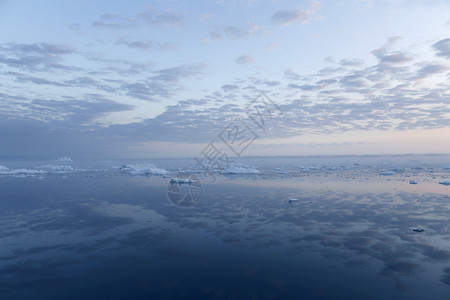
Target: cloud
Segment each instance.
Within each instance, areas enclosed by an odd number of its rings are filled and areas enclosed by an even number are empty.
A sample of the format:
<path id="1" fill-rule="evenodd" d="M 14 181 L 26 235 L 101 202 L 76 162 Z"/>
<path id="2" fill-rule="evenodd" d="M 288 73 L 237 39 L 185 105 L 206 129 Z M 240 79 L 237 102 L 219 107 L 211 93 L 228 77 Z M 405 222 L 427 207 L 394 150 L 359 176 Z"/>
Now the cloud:
<path id="1" fill-rule="evenodd" d="M 219 32 L 215 31 L 214 32 L 210 32 L 209 35 L 212 40 L 219 40 L 223 39 L 223 35 Z"/>
<path id="2" fill-rule="evenodd" d="M 448 38 L 439 41 L 432 45 L 432 46 L 436 52 L 437 55 L 442 57 L 449 58 L 450 58 L 450 38 Z"/>
<path id="3" fill-rule="evenodd" d="M 163 12 L 163 13 L 151 8 L 149 8 L 133 17 L 124 17 L 114 14 L 109 13 L 100 15 L 98 19 L 92 22 L 92 26 L 99 28 L 119 29 L 123 29 L 135 27 L 139 26 L 143 24 L 154 26 L 166 26 L 164 25 L 172 26 L 178 26 L 182 24 L 184 20 L 184 16 L 173 12 Z"/>
<path id="4" fill-rule="evenodd" d="M 400 64 L 408 62 L 412 60 L 406 53 L 398 51 L 393 52 L 389 53 L 389 51 L 401 38 L 402 37 L 394 36 L 396 37 L 392 37 L 388 38 L 387 42 L 381 47 L 376 49 L 371 52 L 373 55 L 379 59 L 380 63 L 391 64 Z"/>
<path id="5" fill-rule="evenodd" d="M 236 63 L 241 65 L 245 64 L 249 64 L 254 62 L 254 61 L 253 57 L 250 56 L 246 54 L 243 55 L 239 57 L 235 60 Z"/>
<path id="6" fill-rule="evenodd" d="M 426 78 L 426 77 L 445 72 L 445 71 L 449 70 L 449 67 L 446 65 L 439 63 L 430 63 L 432 64 L 427 64 L 422 67 L 417 71 L 417 74 L 416 78 Z"/>
<path id="7" fill-rule="evenodd" d="M 139 25 L 139 24 L 136 19 L 128 18 L 124 18 L 114 14 L 104 14 L 100 15 L 98 20 L 95 21 L 91 24 L 95 27 L 101 27 L 113 29 L 118 29 L 134 27 Z"/>
<path id="8" fill-rule="evenodd" d="M 312 1 L 308 9 L 300 10 L 296 9 L 288 10 L 282 10 L 277 12 L 273 14 L 271 18 L 272 24 L 286 26 L 291 25 L 295 23 L 299 23 L 306 24 L 310 22 L 312 18 L 321 7 L 321 3 L 318 1 Z"/>
<path id="9" fill-rule="evenodd" d="M 186 78 L 194 76 L 199 75 L 204 67 L 204 64 L 185 64 L 187 65 L 182 65 L 175 67 L 160 70 L 155 72 L 157 74 L 151 78 L 154 80 L 163 81 L 171 83 L 176 83 L 182 78 Z"/>
<path id="10" fill-rule="evenodd" d="M 359 59 L 343 59 L 338 63 L 343 66 L 348 66 L 352 67 L 356 66 L 360 66 L 364 64 L 364 61 Z M 329 62 L 334 62 L 332 61 L 326 61 Z"/>
<path id="11" fill-rule="evenodd" d="M 184 20 L 184 16 L 173 12 L 169 12 L 161 13 L 153 9 L 149 8 L 147 10 L 139 14 L 140 19 L 146 24 L 151 25 L 161 25 L 178 26 L 182 24 Z"/>
<path id="12" fill-rule="evenodd" d="M 115 44 L 118 45 L 124 45 L 130 48 L 136 49 L 144 51 L 155 50 L 165 51 L 166 50 L 172 50 L 176 49 L 176 45 L 172 43 L 168 42 L 162 43 L 157 43 L 147 40 L 130 41 L 129 39 L 125 38 L 118 38 Z"/>
<path id="13" fill-rule="evenodd" d="M 0 46 L 0 63 L 14 68 L 20 68 L 32 70 L 42 70 L 59 69 L 67 71 L 80 70 L 80 68 L 73 67 L 61 64 L 64 56 L 77 52 L 71 47 L 64 45 L 44 43 L 32 44 L 24 44 L 10 43 Z"/>
<path id="14" fill-rule="evenodd" d="M 239 86 L 237 85 L 231 84 L 228 84 L 224 85 L 220 88 L 227 92 L 237 90 L 239 89 Z"/>
<path id="15" fill-rule="evenodd" d="M 209 33 L 209 36 L 211 40 L 220 40 L 224 38 L 225 37 L 231 39 L 241 39 L 246 38 L 252 35 L 258 31 L 259 30 L 259 26 L 255 24 L 251 23 L 248 23 L 247 26 L 226 26 L 221 29 L 217 29 Z"/>
<path id="16" fill-rule="evenodd" d="M 227 37 L 233 39 L 245 38 L 251 35 L 259 29 L 259 26 L 251 23 L 250 23 L 245 27 L 228 26 L 224 28 L 224 32 Z"/>

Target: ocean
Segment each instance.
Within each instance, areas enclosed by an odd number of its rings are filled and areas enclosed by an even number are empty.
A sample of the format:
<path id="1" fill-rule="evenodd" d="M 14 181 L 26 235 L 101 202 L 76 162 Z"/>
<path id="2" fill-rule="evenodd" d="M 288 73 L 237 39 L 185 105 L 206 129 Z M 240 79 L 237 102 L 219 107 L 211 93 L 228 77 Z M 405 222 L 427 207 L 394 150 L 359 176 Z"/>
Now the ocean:
<path id="1" fill-rule="evenodd" d="M 107 161 L 61 159 L 34 161 L 0 161 L 0 299 L 443 299 L 450 298 L 450 155 L 400 155 L 395 156 L 253 157 L 237 159 L 225 169 L 215 169 L 208 173 L 198 167 L 193 159 L 111 160 Z"/>

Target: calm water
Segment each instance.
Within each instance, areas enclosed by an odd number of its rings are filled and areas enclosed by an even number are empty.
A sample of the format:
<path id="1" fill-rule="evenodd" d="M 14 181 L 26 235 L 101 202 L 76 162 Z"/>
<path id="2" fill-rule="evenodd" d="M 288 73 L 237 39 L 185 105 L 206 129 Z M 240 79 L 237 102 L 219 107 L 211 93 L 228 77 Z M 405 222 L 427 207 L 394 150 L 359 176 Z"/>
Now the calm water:
<path id="1" fill-rule="evenodd" d="M 407 171 L 391 176 L 359 170 L 323 170 L 287 175 L 283 173 L 221 177 L 214 183 L 202 178 L 202 198 L 192 208 L 179 208 L 169 202 L 166 191 L 170 179 L 160 176 L 138 177 L 114 171 L 80 172 L 21 178 L 8 176 L 0 177 L 0 299 L 174 299 L 179 298 L 204 299 L 450 299 L 450 186 L 440 185 L 438 181 L 450 177 L 448 173 L 428 170 Z M 408 184 L 411 179 L 419 181 L 417 185 Z M 413 232 L 416 227 L 423 228 L 424 232 Z M 288 198 L 297 198 L 295 202 L 289 203 Z"/>

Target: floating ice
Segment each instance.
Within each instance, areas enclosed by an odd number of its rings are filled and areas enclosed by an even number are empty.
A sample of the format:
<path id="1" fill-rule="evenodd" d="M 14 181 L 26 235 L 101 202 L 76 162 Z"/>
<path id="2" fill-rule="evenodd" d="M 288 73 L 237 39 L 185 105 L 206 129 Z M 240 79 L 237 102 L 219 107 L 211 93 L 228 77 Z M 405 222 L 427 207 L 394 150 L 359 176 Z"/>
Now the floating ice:
<path id="1" fill-rule="evenodd" d="M 254 168 L 248 166 L 242 165 L 233 165 L 228 168 L 222 171 L 221 173 L 224 174 L 260 174 L 260 171 Z"/>
<path id="2" fill-rule="evenodd" d="M 6 169 L 8 170 L 0 170 L 0 175 L 19 176 L 23 177 L 28 176 L 34 176 L 45 175 L 47 172 L 43 170 L 25 169 L 16 169 L 10 170 Z"/>
<path id="3" fill-rule="evenodd" d="M 61 158 L 57 158 L 56 161 L 63 162 L 73 162 L 73 160 L 71 158 L 67 157 L 59 157 Z"/>
<path id="4" fill-rule="evenodd" d="M 288 201 L 288 203 L 291 203 L 299 201 L 299 199 L 293 198 L 289 198 Z"/>
<path id="5" fill-rule="evenodd" d="M 195 182 L 196 182 L 196 180 L 189 178 L 181 178 L 173 177 L 175 178 L 171 178 L 170 183 L 173 184 L 177 183 L 180 184 L 191 184 Z"/>
<path id="6" fill-rule="evenodd" d="M 414 180 L 410 180 L 410 184 L 418 184 L 418 182 Z"/>
<path id="7" fill-rule="evenodd" d="M 47 170 L 51 172 L 69 172 L 74 170 L 74 168 L 70 166 L 64 165 L 47 165 L 39 167 L 45 170 Z"/>
<path id="8" fill-rule="evenodd" d="M 169 172 L 164 169 L 156 167 L 154 164 L 130 164 L 128 165 L 124 165 L 120 167 L 120 170 L 132 175 L 151 175 L 149 174 L 156 175 L 165 175 Z"/>
<path id="9" fill-rule="evenodd" d="M 2 165 L 0 165 L 0 173 L 3 172 L 10 170 L 6 167 Z"/>
<path id="10" fill-rule="evenodd" d="M 389 176 L 394 175 L 396 175 L 396 173 L 392 171 L 383 171 L 379 172 L 379 175 Z"/>
<path id="11" fill-rule="evenodd" d="M 418 227 L 411 229 L 415 232 L 424 232 L 424 229 L 419 227 Z"/>
<path id="12" fill-rule="evenodd" d="M 450 181 L 447 180 L 439 182 L 439 184 L 446 185 L 450 185 Z"/>

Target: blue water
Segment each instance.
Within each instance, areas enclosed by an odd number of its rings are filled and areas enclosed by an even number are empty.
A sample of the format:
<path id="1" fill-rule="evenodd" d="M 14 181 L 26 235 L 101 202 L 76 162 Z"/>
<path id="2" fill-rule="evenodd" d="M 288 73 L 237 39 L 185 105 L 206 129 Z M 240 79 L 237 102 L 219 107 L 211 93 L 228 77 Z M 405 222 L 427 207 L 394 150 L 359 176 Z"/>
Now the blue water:
<path id="1" fill-rule="evenodd" d="M 215 183 L 200 175 L 202 191 L 200 200 L 190 208 L 179 208 L 168 200 L 167 189 L 171 176 L 133 176 L 112 168 L 118 162 L 72 162 L 73 166 L 84 171 L 52 173 L 36 176 L 0 176 L 0 299 L 326 299 L 450 299 L 450 187 L 438 183 L 449 178 L 448 169 L 441 167 L 449 161 L 418 162 L 408 159 L 388 165 L 386 158 L 364 166 L 353 158 L 334 165 L 343 168 L 330 168 L 330 162 L 318 159 L 309 165 L 320 167 L 287 173 L 269 170 L 274 167 L 291 170 L 308 162 L 298 158 L 295 164 L 263 165 L 264 159 L 253 158 L 244 162 L 262 170 L 260 175 L 220 175 Z M 41 162 L 1 162 L 9 168 L 36 168 L 47 163 Z M 177 169 L 181 161 L 161 160 L 153 163 L 170 170 Z M 397 170 L 394 176 L 380 176 L 379 170 Z M 416 227 L 424 228 L 424 232 L 413 232 Z M 417 180 L 419 185 L 408 184 L 411 179 Z M 299 199 L 289 204 L 288 198 Z"/>

